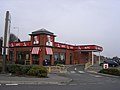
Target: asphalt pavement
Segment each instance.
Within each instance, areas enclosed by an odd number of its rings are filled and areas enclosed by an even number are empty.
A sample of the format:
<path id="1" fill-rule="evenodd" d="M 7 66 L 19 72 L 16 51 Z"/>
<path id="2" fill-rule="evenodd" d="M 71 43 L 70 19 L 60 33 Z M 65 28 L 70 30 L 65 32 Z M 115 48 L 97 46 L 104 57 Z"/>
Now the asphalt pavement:
<path id="1" fill-rule="evenodd" d="M 0 89 L 1 90 L 22 90 L 20 89 L 25 90 L 119 90 L 120 88 L 120 77 L 110 77 L 97 74 L 92 74 L 85 71 L 82 71 L 81 67 L 79 66 L 75 66 L 75 65 L 73 66 L 68 68 L 68 71 L 64 74 L 49 74 L 53 76 L 49 76 L 49 77 L 48 81 L 57 81 L 59 82 L 59 80 L 60 80 L 60 82 L 66 79 L 66 78 L 71 79 L 73 79 L 70 82 L 66 83 L 49 84 L 34 84 L 36 85 L 30 84 L 11 84 L 13 85 L 7 84 L 5 85 L 1 84 Z M 34 78 L 29 80 L 30 81 L 34 80 L 33 81 L 38 79 L 38 81 L 41 80 L 47 80 L 45 79 L 41 79 L 43 78 L 37 79 L 39 78 Z M 26 80 L 30 79 L 29 78 L 30 77 L 27 77 L 29 79 L 25 79 Z M 23 79 L 24 80 L 25 77 L 22 77 Z M 20 77 L 17 78 L 21 79 Z M 56 78 L 60 78 L 59 79 L 58 79 Z M 61 80 L 60 79 L 63 79 Z"/>
<path id="2" fill-rule="evenodd" d="M 31 84 L 35 85 L 44 84 L 56 84 L 67 83 L 71 81 L 71 79 L 69 78 L 60 76 L 56 74 L 48 74 L 48 78 L 40 78 L 25 76 L 27 77 L 13 76 L 12 76 L 8 74 L 0 74 L 0 85 L 3 84 Z"/>

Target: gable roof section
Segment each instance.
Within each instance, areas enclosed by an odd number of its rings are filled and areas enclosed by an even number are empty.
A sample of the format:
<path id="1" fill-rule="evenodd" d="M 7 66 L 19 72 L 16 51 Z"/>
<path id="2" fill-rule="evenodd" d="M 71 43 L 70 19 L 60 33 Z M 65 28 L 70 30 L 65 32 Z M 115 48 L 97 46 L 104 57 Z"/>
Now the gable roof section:
<path id="1" fill-rule="evenodd" d="M 55 36 L 54 33 L 51 32 L 43 28 L 38 30 L 37 30 L 33 32 L 31 32 L 33 33 L 29 35 L 33 35 L 44 34 Z"/>

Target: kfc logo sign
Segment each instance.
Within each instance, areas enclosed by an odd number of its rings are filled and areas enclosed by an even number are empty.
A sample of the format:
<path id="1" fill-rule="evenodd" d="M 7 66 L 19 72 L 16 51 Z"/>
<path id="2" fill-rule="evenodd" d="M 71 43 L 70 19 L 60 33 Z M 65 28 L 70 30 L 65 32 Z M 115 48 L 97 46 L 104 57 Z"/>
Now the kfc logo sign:
<path id="1" fill-rule="evenodd" d="M 34 36 L 34 39 L 33 44 L 39 44 L 39 36 Z"/>
<path id="2" fill-rule="evenodd" d="M 46 44 L 48 46 L 53 46 L 53 36 L 47 35 L 46 38 L 47 39 Z"/>

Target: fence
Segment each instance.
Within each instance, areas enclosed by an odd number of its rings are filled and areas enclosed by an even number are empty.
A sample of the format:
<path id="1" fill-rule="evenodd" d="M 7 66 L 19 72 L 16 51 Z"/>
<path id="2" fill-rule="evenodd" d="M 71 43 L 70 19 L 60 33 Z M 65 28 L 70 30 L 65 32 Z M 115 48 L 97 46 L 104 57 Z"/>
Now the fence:
<path id="1" fill-rule="evenodd" d="M 49 73 L 65 73 L 65 71 L 66 71 L 64 66 L 46 66 L 47 69 Z"/>
<path id="2" fill-rule="evenodd" d="M 92 66 L 91 62 L 87 62 L 85 65 L 85 70 L 91 66 Z"/>

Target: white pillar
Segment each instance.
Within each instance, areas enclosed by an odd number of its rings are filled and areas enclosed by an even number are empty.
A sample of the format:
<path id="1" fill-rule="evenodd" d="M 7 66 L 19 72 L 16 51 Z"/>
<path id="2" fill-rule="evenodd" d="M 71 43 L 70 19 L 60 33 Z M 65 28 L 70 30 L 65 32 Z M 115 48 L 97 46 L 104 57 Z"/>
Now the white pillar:
<path id="1" fill-rule="evenodd" d="M 100 56 L 101 56 L 99 51 L 99 65 L 101 63 Z"/>
<path id="2" fill-rule="evenodd" d="M 94 53 L 92 51 L 92 65 L 94 65 Z"/>

